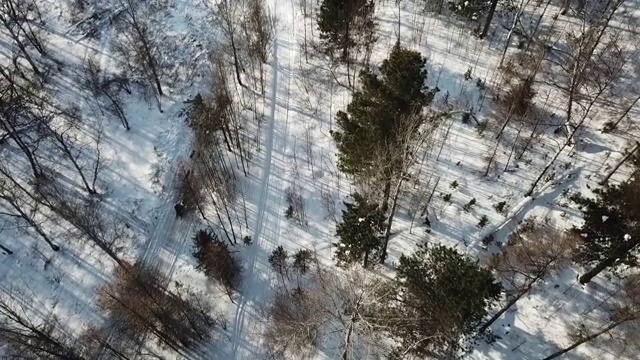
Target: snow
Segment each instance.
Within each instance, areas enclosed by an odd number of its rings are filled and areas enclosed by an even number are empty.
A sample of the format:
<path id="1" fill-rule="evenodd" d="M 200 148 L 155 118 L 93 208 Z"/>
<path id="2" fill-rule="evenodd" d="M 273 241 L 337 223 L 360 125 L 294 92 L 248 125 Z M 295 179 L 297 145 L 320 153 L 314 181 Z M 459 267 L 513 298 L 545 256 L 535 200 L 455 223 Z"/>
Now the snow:
<path id="1" fill-rule="evenodd" d="M 168 9 L 152 20 L 166 25 L 164 61 L 170 65 L 166 96 L 161 99 L 162 113 L 136 93 L 125 101 L 132 128 L 128 132 L 114 119 L 104 119 L 87 105 L 81 110 L 106 129 L 102 148 L 106 163 L 100 182 L 105 204 L 130 224 L 133 241 L 121 250 L 125 257 L 163 270 L 171 280 L 211 295 L 230 321 L 225 335 L 230 341 L 210 345 L 217 359 L 248 359 L 262 355 L 261 334 L 274 276 L 266 259 L 279 244 L 290 252 L 303 248 L 315 251 L 321 262 L 331 266 L 336 218 L 327 210 L 322 198 L 331 197 L 336 215 L 353 188 L 351 181 L 336 169 L 336 148 L 330 136 L 336 111 L 344 109 L 350 100 L 348 91 L 335 83 L 325 64 L 311 57 L 308 64 L 300 46 L 310 19 L 305 19 L 294 0 L 269 0 L 269 6 L 279 20 L 267 73 L 266 96 L 254 105 L 264 116 L 259 149 L 255 151 L 248 176 L 241 181 L 247 201 L 249 227 L 242 234 L 252 236 L 253 244 L 236 246 L 244 265 L 244 283 L 233 303 L 195 269 L 191 253 L 191 238 L 196 230 L 212 225 L 195 218 L 177 219 L 173 207 L 176 202 L 176 172 L 189 155 L 190 131 L 180 115 L 184 101 L 209 86 L 203 78 L 207 46 L 213 47 L 217 36 L 200 2 L 171 0 Z M 596 181 L 612 164 L 610 154 L 623 151 L 640 132 L 637 128 L 606 134 L 597 131 L 605 120 L 593 119 L 581 135 L 589 141 L 566 149 L 530 196 L 524 193 L 560 147 L 563 139 L 553 137 L 551 124 L 525 157 L 511 160 L 508 172 L 500 171 L 509 154 L 505 148 L 498 151 L 498 165 L 484 178 L 485 156 L 493 151 L 493 135 L 480 135 L 472 123 L 464 124 L 454 115 L 435 131 L 433 149 L 424 154 L 413 184 L 407 184 L 392 231 L 387 268 L 382 266 L 374 271 L 391 277 L 393 264 L 421 244 L 438 242 L 452 246 L 482 260 L 488 256 L 524 218 L 535 215 L 548 220 L 549 226 L 568 227 L 580 221 L 580 213 L 566 204 L 565 191 L 589 191 L 597 187 Z M 474 110 L 481 121 L 493 118 L 490 95 L 484 96 L 475 81 L 494 84 L 503 41 L 478 41 L 454 19 L 434 16 L 423 17 L 407 0 L 395 7 L 394 2 L 378 2 L 379 38 L 371 62 L 379 65 L 396 39 L 428 56 L 430 88 L 439 87 L 434 106 L 442 106 L 446 95 L 453 110 Z M 66 245 L 56 254 L 31 234 L 27 236 L 8 221 L 0 220 L 0 244 L 10 244 L 14 254 L 0 258 L 2 291 L 20 293 L 35 308 L 45 309 L 76 332 L 102 317 L 95 303 L 95 290 L 111 278 L 115 265 L 96 249 L 72 241 Z M 490 327 L 501 338 L 491 345 L 482 341 L 467 358 L 473 359 L 537 359 L 571 343 L 566 331 L 586 317 L 603 317 L 597 305 L 608 297 L 614 284 L 599 276 L 586 290 L 577 285 L 576 276 L 584 269 L 569 267 L 557 276 L 545 280 Z M 66 62 L 78 65 L 87 54 L 95 55 L 102 68 L 113 72 L 120 65 L 107 46 L 114 33 L 110 26 L 98 41 L 83 36 L 80 22 L 71 24 L 58 14 L 68 11 L 65 6 L 49 0 L 46 13 L 51 45 Z M 308 226 L 302 227 L 284 218 L 286 188 L 299 188 L 308 213 Z M 569 358 L 626 359 L 629 355 L 616 355 L 596 341 L 577 348 Z M 551 112 L 560 113 L 559 96 L 554 89 L 540 85 L 536 100 Z M 423 204 L 436 183 L 437 187 L 428 209 L 432 229 L 427 234 L 414 204 Z M 507 202 L 509 211 L 503 215 L 494 210 L 493 205 L 501 201 Z M 74 91 L 61 92 L 63 97 L 75 102 L 84 103 Z M 490 223 L 482 229 L 475 227 L 482 215 L 487 215 Z M 251 91 L 238 88 L 236 96 L 249 98 Z M 478 200 L 468 213 L 462 209 L 472 198 Z M 611 181 L 624 178 L 628 173 L 623 168 Z M 482 240 L 492 235 L 496 244 L 483 245 Z M 463 74 L 471 68 L 473 79 L 465 82 Z M 337 358 L 333 353 L 320 353 L 317 358 Z M 518 130 L 509 128 L 510 137 Z M 451 193 L 450 202 L 442 198 Z"/>

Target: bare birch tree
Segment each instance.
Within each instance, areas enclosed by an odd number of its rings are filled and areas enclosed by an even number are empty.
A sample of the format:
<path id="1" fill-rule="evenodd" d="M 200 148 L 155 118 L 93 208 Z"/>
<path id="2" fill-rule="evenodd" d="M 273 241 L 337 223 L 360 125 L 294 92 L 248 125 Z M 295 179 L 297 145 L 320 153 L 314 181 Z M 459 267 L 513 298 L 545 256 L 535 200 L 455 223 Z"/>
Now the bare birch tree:
<path id="1" fill-rule="evenodd" d="M 560 77 L 561 81 L 551 81 L 555 86 L 566 94 L 565 121 L 566 139 L 543 169 L 525 194 L 525 196 L 531 196 L 536 187 L 566 148 L 574 143 L 574 138 L 586 122 L 591 119 L 595 105 L 604 98 L 617 83 L 623 73 L 623 69 L 626 62 L 626 52 L 619 42 L 619 34 L 615 32 L 608 32 L 609 24 L 615 12 L 625 0 L 617 0 L 609 8 L 597 26 L 587 28 L 585 19 L 582 23 L 582 31 L 576 36 L 572 36 L 569 42 L 575 46 L 571 51 L 563 53 L 567 59 L 562 62 L 554 61 L 555 66 L 559 66 L 565 76 Z"/>
<path id="2" fill-rule="evenodd" d="M 0 3 L 0 25 L 5 29 L 11 40 L 17 46 L 19 56 L 23 57 L 30 65 L 34 73 L 38 76 L 42 75 L 42 70 L 34 57 L 30 52 L 28 47 L 33 46 L 40 55 L 44 55 L 45 51 L 44 42 L 38 31 L 32 27 L 32 22 L 38 15 L 38 7 L 34 0 L 2 0 Z"/>
<path id="3" fill-rule="evenodd" d="M 241 29 L 240 24 L 242 17 L 242 1 L 226 0 L 222 0 L 213 8 L 213 13 L 227 41 L 230 48 L 234 66 L 236 78 L 240 86 L 245 87 L 241 77 L 241 72 L 245 72 L 241 60 L 240 47 L 245 45 L 240 43 L 241 39 Z"/>
<path id="4" fill-rule="evenodd" d="M 36 197 L 32 195 L 32 191 L 22 186 L 20 179 L 7 168 L 4 164 L 0 163 L 0 216 L 7 217 L 12 219 L 20 224 L 25 224 L 27 228 L 32 230 L 50 246 L 52 250 L 57 251 L 61 248 L 54 243 L 50 236 L 43 226 L 43 219 L 41 215 L 40 210 L 43 206 Z"/>
<path id="5" fill-rule="evenodd" d="M 115 279 L 101 288 L 98 294 L 98 305 L 102 310 L 107 311 L 114 317 L 121 326 L 119 330 L 134 338 L 141 333 L 147 333 L 172 350 L 183 356 L 198 343 L 210 338 L 210 327 L 214 324 L 207 313 L 201 313 L 197 307 L 186 299 L 165 289 L 163 275 L 151 269 L 138 266 L 124 265 L 117 270 Z"/>
<path id="6" fill-rule="evenodd" d="M 272 306 L 266 311 L 268 325 L 265 334 L 266 346 L 272 356 L 310 356 L 316 351 L 320 349 L 336 358 L 345 359 L 356 359 L 373 355 L 384 356 L 391 352 L 380 324 L 379 314 L 373 312 L 381 297 L 385 296 L 389 285 L 375 275 L 355 269 L 348 270 L 344 276 L 324 268 L 317 263 L 311 266 L 298 285 L 281 286 L 275 289 Z"/>
<path id="7" fill-rule="evenodd" d="M 118 118 L 124 126 L 126 130 L 130 130 L 129 122 L 124 109 L 120 92 L 124 91 L 130 95 L 131 91 L 129 87 L 129 83 L 127 78 L 123 76 L 105 74 L 106 69 L 101 69 L 94 59 L 90 57 L 84 61 L 82 72 L 80 75 L 83 87 L 91 93 L 99 104 L 101 110 L 104 109 Z"/>
<path id="8" fill-rule="evenodd" d="M 81 354 L 80 349 L 65 332 L 60 323 L 55 317 L 43 318 L 29 309 L 32 298 L 25 299 L 19 291 L 12 291 L 7 294 L 3 294 L 0 298 L 0 342 L 3 346 L 3 356 L 8 359 L 33 360 L 86 360 Z"/>
<path id="9" fill-rule="evenodd" d="M 265 79 L 264 66 L 267 62 L 272 48 L 274 39 L 276 22 L 275 16 L 271 14 L 266 5 L 264 0 L 248 0 L 245 11 L 244 20 L 242 23 L 242 28 L 247 44 L 247 53 L 252 61 L 257 62 L 258 67 L 261 91 L 264 94 Z"/>
<path id="10" fill-rule="evenodd" d="M 637 332 L 640 322 L 640 275 L 634 273 L 623 283 L 619 297 L 614 298 L 615 302 L 609 306 L 609 314 L 610 318 L 608 323 L 596 328 L 589 326 L 578 326 L 571 337 L 575 340 L 572 344 L 559 350 L 543 359 L 544 360 L 549 360 L 557 358 L 567 353 L 584 344 L 592 341 L 606 334 L 611 334 L 615 331 L 621 331 L 623 334 L 623 338 L 630 337 L 631 333 Z M 637 355 L 637 348 L 634 354 Z M 611 336 L 609 341 L 614 338 Z"/>
<path id="11" fill-rule="evenodd" d="M 418 155 L 429 150 L 432 144 L 434 130 L 438 125 L 444 114 L 438 113 L 429 114 L 413 113 L 400 120 L 393 146 L 385 145 L 384 150 L 378 151 L 379 155 L 374 163 L 371 176 L 367 176 L 369 190 L 365 192 L 382 193 L 383 198 L 387 196 L 387 185 L 390 191 L 388 192 L 390 205 L 387 218 L 380 260 L 383 264 L 387 256 L 387 248 L 391 233 L 392 225 L 396 212 L 399 199 L 405 182 L 411 178 L 410 169 L 420 161 Z M 384 189 L 376 189 L 380 180 L 386 174 L 393 174 Z"/>
<path id="12" fill-rule="evenodd" d="M 148 24 L 144 18 L 145 16 L 140 8 L 140 3 L 134 0 L 118 0 L 119 4 L 122 8 L 122 13 L 115 19 L 120 31 L 120 38 L 116 47 L 127 63 L 130 70 L 134 72 L 138 71 L 142 72 L 144 82 L 148 84 L 150 88 L 154 89 L 154 93 L 159 96 L 163 96 L 161 81 L 163 75 L 162 71 L 162 67 L 160 63 L 159 46 L 152 35 L 158 29 L 150 29 Z"/>
<path id="13" fill-rule="evenodd" d="M 580 240 L 575 238 L 575 234 L 568 231 L 562 232 L 551 228 L 536 218 L 528 218 L 518 229 L 511 234 L 499 253 L 489 259 L 488 265 L 500 278 L 507 293 L 507 303 L 483 325 L 478 330 L 481 334 L 492 325 L 503 314 L 519 300 L 531 291 L 538 282 L 551 275 L 570 263 L 574 251 Z"/>

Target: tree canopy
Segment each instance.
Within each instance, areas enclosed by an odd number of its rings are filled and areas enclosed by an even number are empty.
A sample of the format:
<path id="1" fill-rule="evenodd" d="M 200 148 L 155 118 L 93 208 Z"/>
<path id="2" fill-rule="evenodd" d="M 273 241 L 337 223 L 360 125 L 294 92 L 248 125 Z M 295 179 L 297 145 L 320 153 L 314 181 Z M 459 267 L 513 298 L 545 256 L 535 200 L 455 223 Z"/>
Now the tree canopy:
<path id="1" fill-rule="evenodd" d="M 582 207 L 584 222 L 578 229 L 584 240 L 580 248 L 580 260 L 586 264 L 597 264 L 590 272 L 582 276 L 580 280 L 583 284 L 605 269 L 614 269 L 621 265 L 632 266 L 637 266 L 638 244 L 640 244 L 640 170 L 636 170 L 629 179 L 619 184 L 594 191 L 596 198 L 588 198 L 581 195 L 574 196 L 573 200 Z"/>
<path id="2" fill-rule="evenodd" d="M 375 26 L 373 19 L 375 4 L 372 0 L 324 0 L 321 5 L 318 17 L 318 27 L 320 31 L 319 35 L 324 52 L 333 59 L 338 60 L 344 63 L 349 62 L 350 50 L 359 45 L 366 45 L 366 41 L 371 41 L 371 38 L 364 35 L 373 33 Z"/>
<path id="3" fill-rule="evenodd" d="M 420 358 L 426 358 L 444 354 L 453 354 L 463 349 L 461 342 L 465 337 L 472 336 L 483 321 L 491 304 L 498 300 L 502 288 L 489 270 L 479 266 L 477 262 L 451 248 L 441 245 L 430 247 L 423 247 L 410 256 L 402 256 L 397 271 L 397 291 L 388 307 L 392 313 L 387 318 L 396 320 L 390 320 L 391 333 L 402 343 L 402 349 Z"/>
<path id="4" fill-rule="evenodd" d="M 344 202 L 346 208 L 343 212 L 342 222 L 337 224 L 336 234 L 339 239 L 335 256 L 337 261 L 341 265 L 345 265 L 360 261 L 363 261 L 364 268 L 369 265 L 370 256 L 377 256 L 382 246 L 381 234 L 383 230 L 385 217 L 378 204 L 369 202 L 366 198 L 356 192 L 353 196 L 354 202 L 350 203 Z"/>
<path id="5" fill-rule="evenodd" d="M 343 172 L 353 175 L 361 175 L 372 166 L 380 152 L 393 147 L 399 141 L 398 135 L 402 133 L 403 119 L 420 111 L 431 102 L 433 96 L 425 85 L 427 75 L 426 60 L 417 52 L 406 49 L 397 44 L 380 68 L 380 77 L 369 68 L 360 72 L 361 90 L 355 92 L 346 112 L 338 111 L 337 116 L 338 130 L 331 133 L 339 150 L 338 166 Z"/>

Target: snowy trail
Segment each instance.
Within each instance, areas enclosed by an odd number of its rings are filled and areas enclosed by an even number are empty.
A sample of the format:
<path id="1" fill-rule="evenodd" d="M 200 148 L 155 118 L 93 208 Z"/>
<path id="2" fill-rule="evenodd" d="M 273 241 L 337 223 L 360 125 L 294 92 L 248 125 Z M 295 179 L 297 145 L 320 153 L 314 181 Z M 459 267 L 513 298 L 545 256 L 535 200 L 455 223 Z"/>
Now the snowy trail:
<path id="1" fill-rule="evenodd" d="M 164 153 L 173 155 L 171 159 L 166 159 L 169 165 L 164 176 L 163 187 L 163 204 L 155 210 L 157 214 L 153 228 L 145 245 L 144 251 L 140 258 L 140 262 L 145 265 L 152 265 L 156 268 L 169 270 L 165 275 L 170 280 L 177 257 L 188 238 L 188 232 L 192 227 L 195 220 L 191 217 L 181 219 L 177 218 L 173 207 L 178 201 L 176 188 L 177 160 L 187 155 L 188 148 L 182 145 L 188 143 L 185 131 L 181 131 L 174 125 L 162 135 L 161 147 Z M 170 254 L 164 261 L 159 261 L 159 253 L 165 247 Z"/>
<path id="2" fill-rule="evenodd" d="M 259 189 L 258 206 L 253 235 L 254 244 L 250 248 L 245 259 L 246 265 L 242 295 L 236 311 L 232 333 L 233 343 L 232 359 L 240 359 L 251 358 L 261 328 L 257 327 L 259 321 L 257 317 L 259 308 L 264 305 L 265 295 L 268 290 L 266 275 L 269 271 L 267 257 L 280 241 L 282 234 L 281 224 L 285 183 L 283 179 L 287 172 L 285 159 L 288 141 L 288 123 L 292 67 L 294 55 L 295 31 L 292 8 L 287 8 L 283 0 L 275 0 L 272 7 L 282 26 L 276 30 L 272 58 L 272 74 L 269 98 L 270 103 L 268 128 L 265 134 L 265 153 L 261 176 L 258 181 Z"/>
<path id="3" fill-rule="evenodd" d="M 190 231 L 194 221 L 190 219 L 181 220 L 185 224 L 176 224 L 177 219 L 173 207 L 177 200 L 177 195 L 175 189 L 175 175 L 177 171 L 176 164 L 178 159 L 186 154 L 188 149 L 181 145 L 187 143 L 187 133 L 181 130 L 178 124 L 172 122 L 171 128 L 161 133 L 157 140 L 159 150 L 169 156 L 161 160 L 169 165 L 163 177 L 163 190 L 160 196 L 162 203 L 158 208 L 154 209 L 155 218 L 143 251 L 138 260 L 145 265 L 151 265 L 158 269 L 169 269 L 166 275 L 170 279 L 180 250 L 189 236 L 185 231 Z M 109 45 L 115 34 L 114 27 L 108 27 L 100 40 L 98 63 L 101 69 L 111 69 L 112 58 L 109 54 Z M 160 249 L 167 248 L 171 255 L 163 261 L 158 260 Z M 162 116 L 171 117 L 177 117 L 176 111 L 168 111 Z M 133 133 L 139 129 L 132 129 Z M 68 32 L 73 31 L 73 27 Z"/>

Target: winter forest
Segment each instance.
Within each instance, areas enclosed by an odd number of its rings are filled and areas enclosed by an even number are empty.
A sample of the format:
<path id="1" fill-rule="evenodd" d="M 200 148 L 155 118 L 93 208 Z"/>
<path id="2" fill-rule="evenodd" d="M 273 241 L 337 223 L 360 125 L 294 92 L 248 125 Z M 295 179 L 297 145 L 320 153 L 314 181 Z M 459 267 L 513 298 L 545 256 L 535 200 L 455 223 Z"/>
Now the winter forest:
<path id="1" fill-rule="evenodd" d="M 531 359 L 640 359 L 640 0 L 0 0 L 0 359 L 22 360 L 443 359 L 508 360 Z"/>

